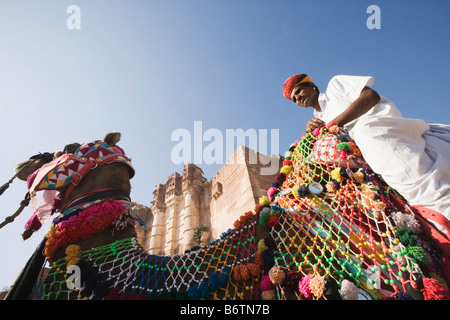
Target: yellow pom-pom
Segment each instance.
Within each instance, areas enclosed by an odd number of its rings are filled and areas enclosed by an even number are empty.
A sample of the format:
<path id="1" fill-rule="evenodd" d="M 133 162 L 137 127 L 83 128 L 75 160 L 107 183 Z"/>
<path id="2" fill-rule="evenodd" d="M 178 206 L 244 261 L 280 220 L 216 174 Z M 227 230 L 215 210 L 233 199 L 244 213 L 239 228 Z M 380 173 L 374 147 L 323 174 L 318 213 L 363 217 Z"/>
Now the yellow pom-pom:
<path id="1" fill-rule="evenodd" d="M 259 240 L 259 241 L 257 245 L 259 251 L 266 251 L 264 250 L 268 249 L 267 245 L 265 244 L 264 239 L 263 239 Z"/>
<path id="2" fill-rule="evenodd" d="M 80 246 L 76 245 L 69 245 L 66 249 L 65 251 L 66 255 L 65 259 L 67 262 L 67 267 L 77 264 L 79 262 L 81 255 L 81 250 Z"/>
<path id="3" fill-rule="evenodd" d="M 80 246 L 76 245 L 69 245 L 66 249 L 65 251 L 66 255 L 71 256 L 76 256 L 80 255 L 81 251 L 81 250 Z"/>
<path id="4" fill-rule="evenodd" d="M 296 186 L 292 187 L 291 191 L 295 198 L 299 198 L 299 192 L 298 194 L 299 187 L 298 185 L 294 185 Z"/>
<path id="5" fill-rule="evenodd" d="M 69 260 L 68 261 L 66 257 L 67 265 L 66 267 L 71 267 L 69 266 L 75 265 L 79 262 L 80 258 L 76 257 L 73 258 Z"/>
<path id="6" fill-rule="evenodd" d="M 339 182 L 343 181 L 342 180 L 340 172 L 341 168 L 339 167 L 335 168 L 335 169 L 331 171 L 331 177 L 335 180 Z"/>
<path id="7" fill-rule="evenodd" d="M 292 171 L 292 167 L 290 166 L 283 166 L 280 171 L 282 173 L 286 175 L 287 175 Z"/>
<path id="8" fill-rule="evenodd" d="M 269 204 L 269 200 L 267 196 L 263 196 L 259 198 L 259 204 L 262 206 L 268 205 Z"/>

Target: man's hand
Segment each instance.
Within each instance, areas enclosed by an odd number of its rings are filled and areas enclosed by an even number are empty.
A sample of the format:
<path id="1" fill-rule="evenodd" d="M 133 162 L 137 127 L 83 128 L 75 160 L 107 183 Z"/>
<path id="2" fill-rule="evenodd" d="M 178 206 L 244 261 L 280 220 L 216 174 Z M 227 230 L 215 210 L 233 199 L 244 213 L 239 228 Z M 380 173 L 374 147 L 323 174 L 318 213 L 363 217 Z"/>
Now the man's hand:
<path id="1" fill-rule="evenodd" d="M 325 126 L 326 124 L 325 122 L 321 120 L 316 118 L 311 118 L 307 123 L 305 130 L 307 133 L 311 132 L 315 129 L 319 127 Z"/>

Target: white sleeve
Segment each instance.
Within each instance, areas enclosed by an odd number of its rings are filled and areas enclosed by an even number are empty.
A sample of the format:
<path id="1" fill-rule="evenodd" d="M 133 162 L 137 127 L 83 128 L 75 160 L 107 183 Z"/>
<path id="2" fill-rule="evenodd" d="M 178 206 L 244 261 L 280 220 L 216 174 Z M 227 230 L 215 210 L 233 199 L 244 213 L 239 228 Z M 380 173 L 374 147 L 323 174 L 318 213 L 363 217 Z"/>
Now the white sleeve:
<path id="1" fill-rule="evenodd" d="M 372 86 L 374 83 L 374 77 L 370 76 L 355 76 L 341 75 L 337 75 L 331 79 L 328 85 L 326 93 L 327 93 L 327 96 L 333 97 L 339 99 L 344 99 L 352 101 L 356 100 L 360 95 L 364 87 L 368 86 Z"/>

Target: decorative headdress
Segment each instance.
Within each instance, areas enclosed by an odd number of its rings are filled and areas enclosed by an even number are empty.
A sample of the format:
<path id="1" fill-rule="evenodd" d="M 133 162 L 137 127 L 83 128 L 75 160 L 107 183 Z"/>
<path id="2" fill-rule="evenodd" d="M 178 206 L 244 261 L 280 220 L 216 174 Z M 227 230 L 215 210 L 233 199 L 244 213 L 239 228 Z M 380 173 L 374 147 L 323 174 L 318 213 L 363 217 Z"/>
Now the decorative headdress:
<path id="1" fill-rule="evenodd" d="M 30 192 L 42 190 L 60 189 L 71 183 L 73 187 L 68 189 L 73 189 L 79 182 L 89 171 L 97 166 L 111 162 L 121 162 L 129 166 L 131 179 L 134 175 L 134 170 L 130 160 L 125 154 L 124 150 L 116 145 L 113 147 L 100 140 L 83 144 L 72 154 L 66 154 L 56 159 L 52 162 L 42 167 L 37 173 L 30 187 Z"/>
<path id="2" fill-rule="evenodd" d="M 117 145 L 111 146 L 100 140 L 83 144 L 72 154 L 64 154 L 51 162 L 43 166 L 29 177 L 27 182 L 33 206 L 37 209 L 25 226 L 26 232 L 22 235 L 25 239 L 32 235 L 31 233 L 38 230 L 50 217 L 58 207 L 56 201 L 57 191 L 67 186 L 66 196 L 74 189 L 85 175 L 91 170 L 100 165 L 113 162 L 118 162 L 126 164 L 129 168 L 130 179 L 134 176 L 135 172 L 131 163 L 131 159 L 126 156 L 124 150 Z M 44 190 L 42 202 L 38 208 L 36 205 L 36 192 Z"/>
<path id="3" fill-rule="evenodd" d="M 291 100 L 291 94 L 295 87 L 302 83 L 308 82 L 312 82 L 310 77 L 303 73 L 301 74 L 293 75 L 286 80 L 283 87 L 283 94 L 287 99 Z"/>

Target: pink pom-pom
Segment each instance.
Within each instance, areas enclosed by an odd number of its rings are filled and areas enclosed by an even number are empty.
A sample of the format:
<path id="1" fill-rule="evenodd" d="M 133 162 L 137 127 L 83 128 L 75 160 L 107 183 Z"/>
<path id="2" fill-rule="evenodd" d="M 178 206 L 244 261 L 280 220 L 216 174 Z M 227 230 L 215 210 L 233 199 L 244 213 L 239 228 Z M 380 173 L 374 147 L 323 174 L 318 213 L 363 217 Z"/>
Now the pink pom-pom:
<path id="1" fill-rule="evenodd" d="M 299 283 L 299 292 L 304 295 L 305 298 L 310 298 L 312 295 L 312 293 L 309 286 L 311 278 L 312 278 L 311 275 L 303 276 Z"/>
<path id="2" fill-rule="evenodd" d="M 32 216 L 27 222 L 25 225 L 25 229 L 29 229 L 33 231 L 35 231 L 39 230 L 42 225 L 38 218 L 38 217 L 35 211 Z"/>
<path id="3" fill-rule="evenodd" d="M 322 128 L 315 128 L 312 133 L 314 136 L 318 136 L 320 133 L 320 129 Z"/>
<path id="4" fill-rule="evenodd" d="M 270 187 L 267 192 L 268 199 L 269 198 L 270 198 L 274 195 L 277 190 L 275 187 Z"/>
<path id="5" fill-rule="evenodd" d="M 270 275 L 264 275 L 261 280 L 260 285 L 261 292 L 262 291 L 266 291 L 274 289 L 275 286 L 271 280 L 269 276 Z"/>

